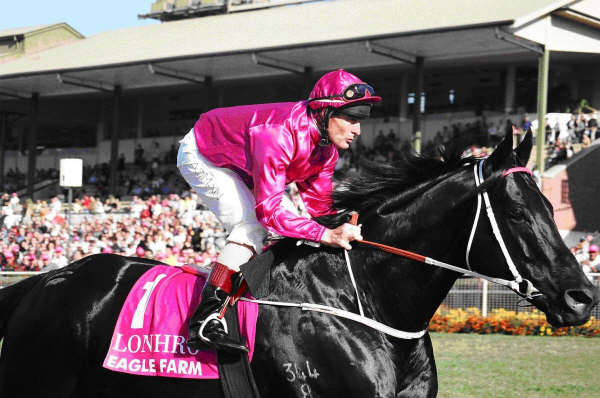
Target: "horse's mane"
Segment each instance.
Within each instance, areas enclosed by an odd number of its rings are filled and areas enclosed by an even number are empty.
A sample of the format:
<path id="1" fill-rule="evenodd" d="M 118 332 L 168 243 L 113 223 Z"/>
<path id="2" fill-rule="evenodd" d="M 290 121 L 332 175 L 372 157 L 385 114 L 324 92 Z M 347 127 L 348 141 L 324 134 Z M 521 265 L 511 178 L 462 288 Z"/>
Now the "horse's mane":
<path id="1" fill-rule="evenodd" d="M 317 221 L 331 228 L 348 220 L 349 212 L 356 211 L 361 214 L 374 209 L 384 211 L 389 207 L 417 198 L 423 189 L 438 182 L 439 179 L 457 170 L 467 164 L 472 164 L 477 160 L 472 157 L 460 157 L 465 148 L 459 147 L 453 147 L 440 150 L 435 154 L 422 155 L 413 153 L 403 153 L 398 161 L 390 163 L 375 162 L 364 159 L 361 163 L 361 171 L 342 180 L 332 194 L 333 207 L 341 211 L 336 215 L 319 217 Z"/>

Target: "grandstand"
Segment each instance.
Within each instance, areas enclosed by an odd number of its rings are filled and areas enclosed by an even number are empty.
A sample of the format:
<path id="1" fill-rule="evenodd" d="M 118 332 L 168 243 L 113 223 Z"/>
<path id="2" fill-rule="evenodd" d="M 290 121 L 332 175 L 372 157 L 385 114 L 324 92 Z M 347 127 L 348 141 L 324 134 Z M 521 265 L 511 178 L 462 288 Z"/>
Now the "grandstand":
<path id="1" fill-rule="evenodd" d="M 27 195 L 33 197 L 46 180 L 36 178 L 40 170 L 56 169 L 60 157 L 82 157 L 87 165 L 110 164 L 109 188 L 117 190 L 117 159 L 122 153 L 130 164 L 139 145 L 148 152 L 157 141 L 162 149 L 172 146 L 189 129 L 201 112 L 216 107 L 304 98 L 319 74 L 341 66 L 358 73 L 374 85 L 385 102 L 374 110 L 374 119 L 363 125 L 362 145 L 372 148 L 379 133 L 392 134 L 407 145 L 428 146 L 459 138 L 481 146 L 493 146 L 507 119 L 520 126 L 526 114 L 533 121 L 546 112 L 574 111 L 583 99 L 596 107 L 600 102 L 600 80 L 597 76 L 600 17 L 597 2 L 532 0 L 525 3 L 465 0 L 451 3 L 440 1 L 421 3 L 394 0 L 266 1 L 160 1 L 149 4 L 150 14 L 143 14 L 169 23 L 109 31 L 84 39 L 65 24 L 14 30 L 14 37 L 31 38 L 49 30 L 56 39 L 51 46 L 37 49 L 35 55 L 21 54 L 0 65 L 0 186 L 5 188 L 7 171 L 24 174 Z M 545 168 L 543 141 L 540 133 L 536 162 L 541 172 Z M 58 40 L 68 31 L 75 40 Z M 469 13 L 455 13 L 456 9 L 469 9 Z M 347 16 L 331 20 L 330 15 Z M 346 23 L 346 19 L 365 23 Z"/>

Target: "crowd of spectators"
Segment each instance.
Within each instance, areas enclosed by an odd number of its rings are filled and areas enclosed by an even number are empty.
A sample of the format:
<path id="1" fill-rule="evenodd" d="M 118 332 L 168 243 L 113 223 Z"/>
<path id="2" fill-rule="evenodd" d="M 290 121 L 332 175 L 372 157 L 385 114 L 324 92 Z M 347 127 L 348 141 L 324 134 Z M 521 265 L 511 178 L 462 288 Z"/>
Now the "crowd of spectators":
<path id="1" fill-rule="evenodd" d="M 558 122 L 553 126 L 546 124 L 546 134 L 547 142 L 551 145 L 548 154 L 548 165 L 551 166 L 570 158 L 579 150 L 588 147 L 593 142 L 600 137 L 597 131 L 598 127 L 597 113 L 586 114 L 582 112 L 578 114 L 571 114 L 570 119 L 566 125 L 566 130 L 560 128 Z"/>
<path id="2" fill-rule="evenodd" d="M 145 200 L 135 195 L 129 203 L 122 203 L 114 198 L 103 200 L 93 197 L 76 198 L 73 204 L 73 210 L 67 221 L 62 201 L 56 196 L 48 202 L 42 201 L 23 203 L 16 194 L 2 194 L 0 202 L 3 211 L 0 216 L 0 269 L 4 271 L 34 271 L 47 270 L 64 266 L 87 255 L 99 253 L 113 253 L 128 256 L 153 258 L 171 265 L 196 264 L 208 264 L 212 262 L 225 243 L 225 232 L 212 213 L 206 210 L 193 193 L 187 192 L 180 196 L 176 194 L 150 196 Z"/>
<path id="3" fill-rule="evenodd" d="M 600 275 L 600 248 L 593 235 L 587 235 L 585 238 L 581 238 L 577 244 L 570 249 L 588 277 L 591 281 L 595 277 L 599 279 L 598 275 Z"/>
<path id="4" fill-rule="evenodd" d="M 119 157 L 117 167 L 117 192 L 109 192 L 110 166 L 106 163 L 98 165 L 84 167 L 83 174 L 84 183 L 88 192 L 93 192 L 96 196 L 105 197 L 111 194 L 118 196 L 127 196 L 136 195 L 146 198 L 152 195 L 167 195 L 184 191 L 188 186 L 178 172 L 174 172 L 177 154 L 177 150 L 174 144 L 166 151 L 162 151 L 159 142 L 152 142 L 150 154 L 146 156 L 144 148 L 139 144 L 134 151 L 134 160 L 133 164 L 127 164 L 123 153 Z"/>
<path id="5" fill-rule="evenodd" d="M 208 264 L 214 259 L 225 242 L 225 231 L 215 218 L 187 188 L 187 184 L 174 170 L 177 152 L 174 144 L 168 151 L 162 151 L 158 142 L 153 142 L 147 157 L 141 144 L 135 150 L 133 164 L 127 165 L 124 156 L 120 155 L 117 169 L 119 192 L 108 193 L 110 169 L 108 163 L 84 167 L 84 188 L 72 204 L 70 223 L 66 218 L 63 202 L 56 196 L 47 201 L 22 202 L 16 193 L 4 194 L 0 197 L 0 270 L 38 271 L 61 266 L 90 254 L 109 253 L 158 259 L 172 265 L 188 263 Z M 434 139 L 424 145 L 423 152 L 432 152 L 459 139 L 477 143 L 464 152 L 465 156 L 486 156 L 492 152 L 487 143 L 494 144 L 503 137 L 506 123 L 513 123 L 509 120 L 499 120 L 497 126 L 482 119 L 471 123 L 457 123 L 447 126 L 437 133 Z M 393 162 L 412 149 L 409 141 L 399 139 L 394 130 L 390 129 L 387 133 L 379 131 L 371 148 L 364 146 L 359 138 L 349 151 L 342 152 L 335 172 L 338 178 L 359 171 L 361 159 L 365 158 L 379 162 Z M 558 132 L 558 127 L 546 126 L 548 139 L 551 144 L 563 149 L 566 142 L 583 144 L 596 138 L 597 128 L 596 114 L 587 115 L 571 115 L 566 138 Z M 587 272 L 600 272 L 600 259 L 597 246 L 587 239 L 571 249 Z M 16 187 L 26 178 L 21 172 L 10 169 L 6 176 L 5 188 Z M 526 116 L 513 130 L 517 136 L 528 129 L 531 123 Z M 40 170 L 37 178 L 58 178 L 58 170 Z M 301 213 L 302 205 L 292 186 L 291 196 Z M 118 197 L 133 197 L 130 202 L 121 202 Z"/>

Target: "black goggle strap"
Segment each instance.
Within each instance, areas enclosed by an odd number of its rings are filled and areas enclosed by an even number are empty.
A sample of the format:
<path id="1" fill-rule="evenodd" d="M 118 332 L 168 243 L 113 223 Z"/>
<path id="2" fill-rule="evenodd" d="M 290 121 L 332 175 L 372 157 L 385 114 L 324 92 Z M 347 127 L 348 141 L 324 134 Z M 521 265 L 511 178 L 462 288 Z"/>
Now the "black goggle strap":
<path id="1" fill-rule="evenodd" d="M 342 98 L 346 101 L 350 101 L 362 98 L 367 95 L 371 96 L 375 94 L 374 89 L 368 84 L 361 83 L 359 84 L 354 84 L 346 88 L 342 94 L 313 98 L 309 98 L 309 102 L 329 99 Z"/>

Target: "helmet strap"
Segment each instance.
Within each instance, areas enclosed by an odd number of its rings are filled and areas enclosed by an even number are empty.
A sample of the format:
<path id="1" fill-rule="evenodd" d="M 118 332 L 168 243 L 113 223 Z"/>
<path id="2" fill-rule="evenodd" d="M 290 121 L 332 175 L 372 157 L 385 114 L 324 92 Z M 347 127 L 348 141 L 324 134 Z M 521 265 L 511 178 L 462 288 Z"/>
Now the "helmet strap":
<path id="1" fill-rule="evenodd" d="M 335 109 L 329 107 L 322 110 L 321 118 L 318 118 L 317 123 L 321 138 L 318 145 L 322 147 L 330 144 L 328 129 L 329 119 Z"/>

